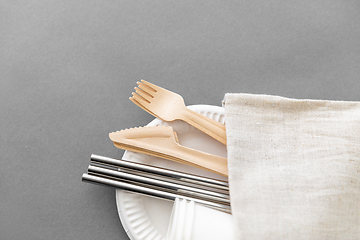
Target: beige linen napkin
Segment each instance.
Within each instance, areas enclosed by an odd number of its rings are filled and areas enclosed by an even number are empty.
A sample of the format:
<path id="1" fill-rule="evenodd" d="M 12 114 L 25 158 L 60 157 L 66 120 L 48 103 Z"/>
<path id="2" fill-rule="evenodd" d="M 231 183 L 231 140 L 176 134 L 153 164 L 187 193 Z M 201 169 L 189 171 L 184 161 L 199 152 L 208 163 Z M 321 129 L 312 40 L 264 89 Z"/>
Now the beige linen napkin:
<path id="1" fill-rule="evenodd" d="M 235 239 L 277 239 L 360 239 L 360 102 L 329 101 L 315 100 L 298 100 L 275 96 L 242 94 L 226 94 L 224 101 L 225 106 L 230 190 L 235 232 Z"/>

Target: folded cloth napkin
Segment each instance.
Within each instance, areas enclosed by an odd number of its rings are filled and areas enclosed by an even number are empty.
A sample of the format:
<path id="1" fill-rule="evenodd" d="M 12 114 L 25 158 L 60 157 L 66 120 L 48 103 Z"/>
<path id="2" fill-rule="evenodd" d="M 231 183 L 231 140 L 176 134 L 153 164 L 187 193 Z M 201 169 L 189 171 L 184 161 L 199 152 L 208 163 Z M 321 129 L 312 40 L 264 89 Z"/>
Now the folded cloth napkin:
<path id="1" fill-rule="evenodd" d="M 360 102 L 331 101 L 315 100 L 299 100 L 267 95 L 237 94 L 228 94 L 224 97 L 227 139 L 229 176 L 231 201 L 235 232 L 235 239 L 272 239 L 276 240 L 287 239 L 360 239 Z"/>

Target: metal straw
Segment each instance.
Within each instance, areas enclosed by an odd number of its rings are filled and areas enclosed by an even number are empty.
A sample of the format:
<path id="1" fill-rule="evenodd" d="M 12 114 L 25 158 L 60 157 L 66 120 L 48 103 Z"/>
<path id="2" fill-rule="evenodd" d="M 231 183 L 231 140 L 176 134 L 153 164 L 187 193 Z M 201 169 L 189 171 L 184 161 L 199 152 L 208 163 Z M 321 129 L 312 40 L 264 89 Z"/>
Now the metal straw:
<path id="1" fill-rule="evenodd" d="M 125 180 L 132 183 L 136 185 L 143 184 L 147 184 L 152 186 L 159 187 L 171 190 L 175 193 L 183 196 L 187 196 L 192 197 L 205 199 L 214 202 L 218 202 L 223 204 L 230 205 L 229 195 L 219 193 L 208 190 L 205 190 L 194 187 L 191 187 L 180 184 L 173 183 L 161 180 L 159 180 L 130 173 L 109 169 L 105 166 L 100 167 L 99 165 L 97 166 L 90 165 L 88 168 L 88 173 L 92 175 L 100 175 L 109 178 L 119 178 L 123 181 Z"/>
<path id="2" fill-rule="evenodd" d="M 201 199 L 191 197 L 183 196 L 169 192 L 165 191 L 161 191 L 156 189 L 154 189 L 147 187 L 135 185 L 136 184 L 127 183 L 103 177 L 90 175 L 84 173 L 82 176 L 82 181 L 92 183 L 113 187 L 121 189 L 132 192 L 138 193 L 144 195 L 162 199 L 167 200 L 175 201 L 176 198 L 180 198 L 196 202 L 205 206 L 219 210 L 227 213 L 231 213 L 231 209 L 230 206 Z"/>
<path id="3" fill-rule="evenodd" d="M 118 170 L 121 171 L 120 167 L 133 170 L 138 171 L 164 176 L 169 178 L 178 180 L 184 183 L 186 182 L 191 184 L 195 184 L 211 188 L 225 191 L 229 191 L 229 186 L 228 182 L 210 178 L 200 176 L 181 172 L 173 170 L 157 167 L 139 163 L 123 160 L 110 158 L 93 154 L 91 156 L 91 161 L 94 163 L 99 163 L 106 164 L 115 168 L 118 167 Z"/>

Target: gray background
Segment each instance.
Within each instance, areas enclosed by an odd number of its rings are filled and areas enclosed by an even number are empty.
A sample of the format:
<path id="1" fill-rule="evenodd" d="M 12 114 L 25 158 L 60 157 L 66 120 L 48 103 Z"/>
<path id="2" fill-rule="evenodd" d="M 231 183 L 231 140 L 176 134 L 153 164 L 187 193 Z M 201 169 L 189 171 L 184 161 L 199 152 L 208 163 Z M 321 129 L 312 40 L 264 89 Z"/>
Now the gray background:
<path id="1" fill-rule="evenodd" d="M 128 100 L 138 80 L 144 79 L 182 95 L 187 105 L 196 104 L 220 105 L 226 92 L 264 93 L 296 98 L 344 100 L 359 100 L 360 52 L 360 1 L 316 0 L 294 1 L 261 0 L 249 1 L 184 1 L 64 0 L 60 1 L 46 0 L 0 0 L 0 74 L 1 82 L 0 95 L 1 129 L 0 148 L 1 156 L 0 179 L 0 239 L 106 239 L 111 240 L 128 239 L 118 218 L 114 190 L 81 182 L 81 174 L 86 171 L 91 153 L 120 158 L 124 152 L 114 147 L 108 137 L 109 132 L 126 128 L 145 125 L 154 118 Z"/>

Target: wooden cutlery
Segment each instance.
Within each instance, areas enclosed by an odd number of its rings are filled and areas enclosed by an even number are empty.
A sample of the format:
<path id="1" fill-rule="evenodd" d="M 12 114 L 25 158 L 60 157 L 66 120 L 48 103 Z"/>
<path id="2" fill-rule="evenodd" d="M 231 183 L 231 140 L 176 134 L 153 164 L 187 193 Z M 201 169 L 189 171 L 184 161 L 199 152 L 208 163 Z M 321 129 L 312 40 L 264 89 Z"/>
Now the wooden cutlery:
<path id="1" fill-rule="evenodd" d="M 193 166 L 213 172 L 224 176 L 228 176 L 227 163 L 227 159 L 222 157 L 217 156 L 186 147 L 180 145 L 177 139 L 177 135 L 173 130 L 171 126 L 159 126 L 157 127 L 144 127 L 127 129 L 111 133 L 109 135 L 115 146 L 121 149 L 142 153 L 158 157 Z"/>

